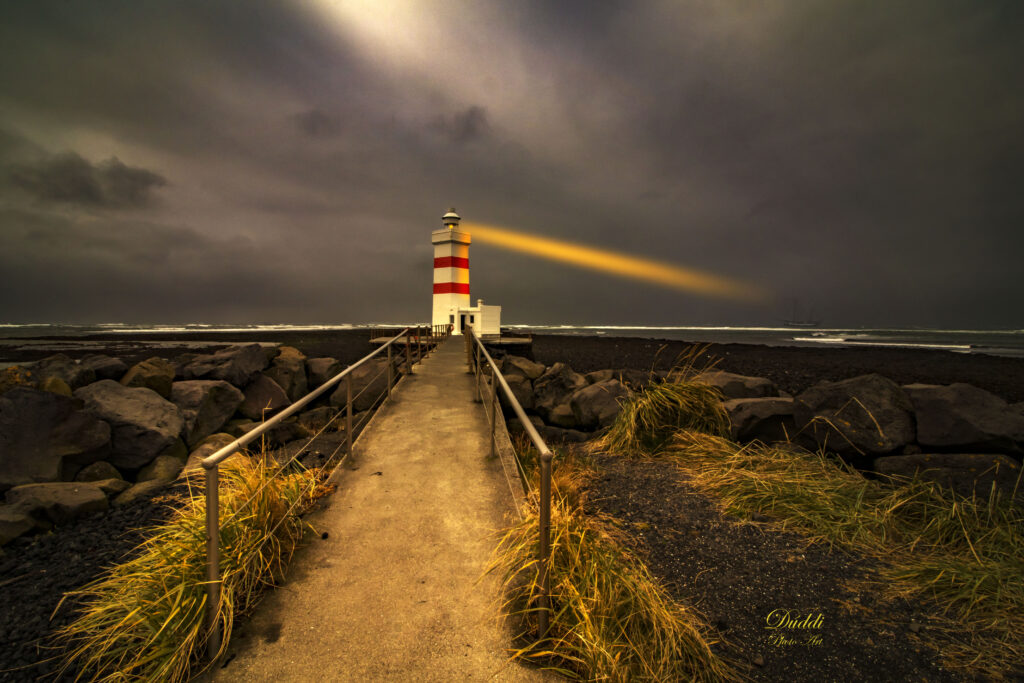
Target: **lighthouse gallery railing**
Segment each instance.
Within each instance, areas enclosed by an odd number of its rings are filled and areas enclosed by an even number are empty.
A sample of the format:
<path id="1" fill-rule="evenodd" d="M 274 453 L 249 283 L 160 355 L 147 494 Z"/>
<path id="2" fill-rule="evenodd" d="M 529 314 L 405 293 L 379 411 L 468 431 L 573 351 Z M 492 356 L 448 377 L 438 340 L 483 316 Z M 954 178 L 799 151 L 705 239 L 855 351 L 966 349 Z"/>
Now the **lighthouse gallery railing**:
<path id="1" fill-rule="evenodd" d="M 379 348 L 357 361 L 287 408 L 201 461 L 202 466 L 205 470 L 205 498 L 207 541 L 207 555 L 206 608 L 208 635 L 208 655 L 212 660 L 220 653 L 222 636 L 218 611 L 221 595 L 220 562 L 219 465 L 260 436 L 300 410 L 319 397 L 342 382 L 346 381 L 346 401 L 344 410 L 339 412 L 332 421 L 345 412 L 345 458 L 351 456 L 353 445 L 353 432 L 368 420 L 369 410 L 360 425 L 352 426 L 353 403 L 386 372 L 387 380 L 385 389 L 374 399 L 373 405 L 389 396 L 396 381 L 396 369 L 398 376 L 411 373 L 413 365 L 450 333 L 449 326 L 433 327 L 408 327 L 399 332 Z M 386 367 L 369 380 L 355 397 L 352 393 L 352 372 L 385 351 L 387 356 Z M 397 369 L 392 348 L 404 339 L 404 364 L 399 354 Z M 305 445 L 281 467 L 282 471 L 303 452 Z M 406 372 L 400 372 L 403 364 Z"/>
<path id="2" fill-rule="evenodd" d="M 516 398 L 480 338 L 468 325 L 464 332 L 466 336 L 467 362 L 476 379 L 476 391 L 482 402 L 485 392 L 489 395 L 487 410 L 489 416 L 491 436 L 491 456 L 496 455 L 496 421 L 499 417 L 497 390 L 499 386 L 512 409 L 515 413 L 540 456 L 540 473 L 539 492 L 530 490 L 531 497 L 537 496 L 539 524 L 538 565 L 541 590 L 538 599 L 538 638 L 546 638 L 550 621 L 550 584 L 549 569 L 551 549 L 550 544 L 551 470 L 552 453 Z M 520 472 L 525 486 L 529 486 L 528 478 L 520 465 Z M 484 368 L 488 368 L 491 380 L 487 382 Z"/>

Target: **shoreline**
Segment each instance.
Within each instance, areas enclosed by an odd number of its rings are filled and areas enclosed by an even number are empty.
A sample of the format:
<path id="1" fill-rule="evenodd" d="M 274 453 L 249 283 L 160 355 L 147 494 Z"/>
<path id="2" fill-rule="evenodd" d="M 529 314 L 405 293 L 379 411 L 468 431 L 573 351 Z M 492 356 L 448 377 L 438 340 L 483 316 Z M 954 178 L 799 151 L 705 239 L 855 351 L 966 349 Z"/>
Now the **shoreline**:
<path id="1" fill-rule="evenodd" d="M 603 369 L 669 370 L 679 356 L 696 346 L 706 348 L 704 357 L 719 370 L 771 379 L 780 389 L 794 395 L 823 380 L 834 381 L 876 372 L 900 384 L 921 383 L 935 384 L 968 383 L 991 392 L 1010 403 L 1024 402 L 1024 358 L 917 348 L 787 346 L 743 343 L 707 343 L 655 338 L 597 335 L 534 334 L 530 350 L 514 349 L 511 353 L 525 353 L 545 365 L 563 361 L 580 373 Z M 0 339 L 0 366 L 33 362 L 60 352 L 74 358 L 101 353 L 119 357 L 130 365 L 154 355 L 171 359 L 183 353 L 204 351 L 228 344 L 263 342 L 296 346 L 309 357 L 331 356 L 344 363 L 352 363 L 376 348 L 369 343 L 369 329 L 317 330 L 146 332 L 15 338 Z"/>

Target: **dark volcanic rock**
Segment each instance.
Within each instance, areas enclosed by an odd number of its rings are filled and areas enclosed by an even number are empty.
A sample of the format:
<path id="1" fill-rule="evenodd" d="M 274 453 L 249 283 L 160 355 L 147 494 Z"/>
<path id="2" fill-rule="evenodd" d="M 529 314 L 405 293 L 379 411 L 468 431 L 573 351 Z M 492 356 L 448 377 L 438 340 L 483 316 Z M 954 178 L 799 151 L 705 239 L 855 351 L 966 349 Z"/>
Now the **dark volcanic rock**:
<path id="1" fill-rule="evenodd" d="M 282 387 L 292 403 L 302 398 L 308 391 L 308 384 L 305 367 L 306 357 L 302 352 L 292 346 L 280 346 L 278 355 L 273 359 L 270 367 L 263 373 Z"/>
<path id="2" fill-rule="evenodd" d="M 341 372 L 346 366 L 334 358 L 325 357 L 307 359 L 306 364 L 308 380 L 308 388 L 311 390 L 316 389 Z"/>
<path id="3" fill-rule="evenodd" d="M 119 381 L 123 375 L 127 372 L 128 366 L 120 359 L 104 354 L 89 354 L 81 358 L 80 361 L 83 366 L 93 370 L 97 381 L 107 379 Z"/>
<path id="4" fill-rule="evenodd" d="M 184 421 L 179 408 L 149 389 L 126 387 L 111 380 L 104 380 L 75 391 L 75 397 L 84 401 L 86 409 L 110 424 L 112 429 L 110 462 L 116 467 L 131 470 L 143 467 L 168 448 L 173 446 L 183 429 Z"/>
<path id="5" fill-rule="evenodd" d="M 882 475 L 911 478 L 916 474 L 922 479 L 935 482 L 967 497 L 977 494 L 980 498 L 987 498 L 993 486 L 1005 494 L 1011 494 L 1017 486 L 1022 469 L 1014 459 L 1002 454 L 946 454 L 924 454 L 888 456 L 875 459 L 873 469 Z M 1019 494 L 1024 496 L 1024 490 L 1019 490 Z"/>
<path id="6" fill-rule="evenodd" d="M 912 404 L 901 388 L 889 379 L 875 373 L 837 382 L 822 382 L 797 396 L 794 405 L 795 420 L 797 429 L 812 437 L 817 444 L 842 454 L 868 453 L 873 454 L 885 454 L 901 448 L 914 441 L 915 429 Z"/>
<path id="7" fill-rule="evenodd" d="M 97 461 L 85 467 L 78 472 L 75 477 L 75 481 L 85 482 L 105 480 L 113 478 L 120 479 L 124 478 L 122 474 L 112 465 L 108 462 L 104 461 Z"/>
<path id="8" fill-rule="evenodd" d="M 249 344 L 247 345 L 236 345 L 210 355 L 201 355 L 194 358 L 182 370 L 185 379 L 214 379 L 227 381 L 239 388 L 245 387 L 270 364 L 266 353 L 259 344 Z"/>
<path id="9" fill-rule="evenodd" d="M 702 373 L 694 378 L 694 381 L 701 382 L 717 388 L 721 391 L 725 399 L 741 399 L 775 397 L 779 395 L 778 389 L 770 380 L 760 377 L 745 376 L 727 372 L 714 370 Z"/>
<path id="10" fill-rule="evenodd" d="M 913 384 L 902 387 L 913 403 L 917 424 L 917 441 L 924 448 L 959 449 L 968 451 L 985 452 L 1019 453 L 1024 442 L 1024 417 L 997 396 L 969 384 L 957 383 L 949 386 Z"/>
<path id="11" fill-rule="evenodd" d="M 354 411 L 359 412 L 370 409 L 385 390 L 387 385 L 387 363 L 386 359 L 375 358 L 361 365 L 350 373 L 352 384 L 352 392 Z M 338 407 L 344 407 L 346 403 L 346 380 L 342 380 L 330 397 L 330 404 Z"/>
<path id="12" fill-rule="evenodd" d="M 107 423 L 80 409 L 78 402 L 71 398 L 30 388 L 17 387 L 0 396 L 0 491 L 17 485 L 55 481 L 68 477 L 79 468 L 106 457 L 110 453 L 111 431 Z"/>
<path id="13" fill-rule="evenodd" d="M 567 403 L 570 396 L 577 390 L 587 385 L 585 377 L 575 372 L 566 363 L 556 363 L 542 375 L 534 381 L 535 409 L 548 423 L 552 411 L 560 404 Z"/>
<path id="14" fill-rule="evenodd" d="M 190 446 L 194 446 L 208 436 L 219 431 L 232 416 L 244 400 L 244 393 L 224 380 L 189 380 L 173 383 L 171 390 L 171 401 L 181 409 L 185 424 L 186 443 Z"/>
<path id="15" fill-rule="evenodd" d="M 108 505 L 107 497 L 97 484 L 86 482 L 59 482 L 53 483 L 29 484 L 12 488 L 5 494 L 8 505 L 23 506 L 34 516 L 39 516 L 59 525 L 81 516 L 107 509 Z"/>
<path id="16" fill-rule="evenodd" d="M 629 397 L 631 393 L 621 382 L 615 379 L 610 379 L 582 387 L 572 394 L 569 402 L 576 422 L 580 429 L 591 430 L 608 426 L 615 420 L 622 408 L 621 401 Z"/>
<path id="17" fill-rule="evenodd" d="M 244 390 L 244 398 L 238 408 L 238 412 L 249 419 L 258 421 L 271 416 L 279 410 L 292 404 L 284 390 L 274 380 L 260 373 Z"/>
<path id="18" fill-rule="evenodd" d="M 159 357 L 151 357 L 131 367 L 120 380 L 121 384 L 128 387 L 142 387 L 151 389 L 165 399 L 171 399 L 171 388 L 175 375 L 175 367 L 168 361 Z"/>
<path id="19" fill-rule="evenodd" d="M 539 378 L 546 370 L 545 366 L 523 357 L 511 355 L 506 355 L 502 361 L 500 368 L 502 373 L 506 378 L 513 375 L 518 375 L 531 381 Z"/>
<path id="20" fill-rule="evenodd" d="M 759 440 L 766 443 L 778 441 L 788 441 L 796 432 L 794 417 L 794 399 L 768 396 L 767 398 L 756 398 L 736 399 L 725 401 L 723 405 L 731 420 L 731 436 L 734 440 L 743 441 Z"/>
<path id="21" fill-rule="evenodd" d="M 62 380 L 73 390 L 96 381 L 96 374 L 91 368 L 64 354 L 57 354 L 43 359 L 34 364 L 33 368 L 39 382 L 49 377 L 56 377 Z"/>
<path id="22" fill-rule="evenodd" d="M 535 404 L 535 400 L 532 382 L 525 376 L 518 374 L 503 375 L 503 376 L 513 395 L 524 410 L 532 410 Z M 508 402 L 503 391 L 500 391 L 499 396 L 502 405 L 507 405 Z"/>

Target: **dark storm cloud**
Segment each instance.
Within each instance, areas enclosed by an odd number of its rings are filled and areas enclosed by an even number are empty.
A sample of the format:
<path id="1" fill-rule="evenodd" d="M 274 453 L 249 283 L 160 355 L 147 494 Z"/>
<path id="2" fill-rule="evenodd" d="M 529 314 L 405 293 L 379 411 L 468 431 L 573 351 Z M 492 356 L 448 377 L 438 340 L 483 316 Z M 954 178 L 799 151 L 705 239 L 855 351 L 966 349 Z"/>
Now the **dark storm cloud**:
<path id="1" fill-rule="evenodd" d="M 293 116 L 293 120 L 300 131 L 313 138 L 329 138 L 338 135 L 342 130 L 342 125 L 339 117 L 329 114 L 318 109 L 311 109 Z"/>
<path id="2" fill-rule="evenodd" d="M 38 201 L 74 204 L 91 207 L 124 208 L 144 206 L 151 201 L 154 189 L 165 185 L 166 181 L 161 175 L 146 169 L 127 166 L 115 157 L 94 165 L 74 152 L 66 152 L 33 164 L 18 164 L 11 167 L 7 174 L 10 184 L 24 191 Z"/>
<path id="3" fill-rule="evenodd" d="M 0 9 L 0 173 L 22 193 L 2 192 L 5 268 L 17 262 L 22 280 L 45 281 L 40 272 L 94 273 L 126 310 L 149 308 L 146 297 L 175 282 L 206 283 L 226 295 L 202 298 L 211 316 L 267 313 L 288 320 L 422 319 L 431 264 L 428 234 L 451 203 L 467 218 L 635 253 L 758 283 L 785 299 L 799 295 L 833 325 L 1024 325 L 1010 302 L 1024 297 L 1016 256 L 1023 252 L 1024 96 L 1019 90 L 1023 13 L 1019 3 L 915 0 L 897 5 L 793 0 L 752 3 L 421 3 L 213 2 L 6 3 Z M 789 311 L 712 302 L 506 253 L 474 244 L 473 294 L 504 305 L 508 320 L 525 322 L 774 323 Z M 70 230 L 78 255 L 58 258 L 46 250 Z M 102 310 L 89 286 L 70 288 L 80 307 Z M 131 208 L 145 220 L 126 223 L 112 207 Z M 235 264 L 224 277 L 205 272 L 227 262 Z M 303 305 L 284 308 L 285 294 L 302 298 Z M 123 286 L 137 276 L 150 288 Z"/>
<path id="4" fill-rule="evenodd" d="M 445 136 L 453 142 L 459 144 L 463 144 L 484 138 L 490 131 L 486 108 L 479 106 L 470 106 L 450 116 L 442 116 L 435 119 L 429 127 L 434 131 Z"/>

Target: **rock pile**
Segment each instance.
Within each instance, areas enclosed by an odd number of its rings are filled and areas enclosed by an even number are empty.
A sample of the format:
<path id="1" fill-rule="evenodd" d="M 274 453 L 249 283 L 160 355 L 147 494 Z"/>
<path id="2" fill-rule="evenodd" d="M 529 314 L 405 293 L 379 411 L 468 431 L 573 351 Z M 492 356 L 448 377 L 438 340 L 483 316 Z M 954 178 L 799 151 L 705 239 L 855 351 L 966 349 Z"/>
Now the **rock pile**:
<path id="1" fill-rule="evenodd" d="M 901 386 L 877 373 L 835 382 L 820 382 L 794 397 L 781 391 L 768 379 L 710 370 L 693 379 L 719 389 L 731 424 L 731 437 L 738 442 L 781 442 L 832 453 L 873 476 L 894 477 L 919 475 L 968 496 L 975 492 L 986 497 L 993 486 L 1003 491 L 1024 493 L 1024 480 L 1018 485 L 1024 451 L 1024 411 L 991 393 L 967 384 L 936 385 L 914 384 Z M 542 437 L 551 442 L 583 441 L 600 435 L 621 411 L 621 402 L 653 381 L 664 381 L 667 375 L 629 370 L 602 370 L 581 375 L 562 362 L 546 367 L 523 357 L 505 356 L 500 369 L 515 396 Z M 517 419 L 509 415 L 510 428 L 521 428 Z"/>
<path id="2" fill-rule="evenodd" d="M 73 519 L 153 495 L 178 478 L 187 462 L 194 464 L 254 426 L 256 422 L 279 411 L 340 372 L 344 366 L 333 358 L 307 358 L 298 348 L 236 345 L 209 355 L 184 354 L 174 363 L 156 356 L 130 367 L 115 357 L 95 355 L 76 360 L 59 353 L 29 366 L 9 368 L 0 373 L 0 496 L 0 546 L 24 534 L 49 529 Z M 326 396 L 317 408 L 289 419 L 267 435 L 274 446 L 311 435 L 311 428 L 328 422 Z M 353 377 L 353 395 L 359 394 L 374 376 L 368 371 Z M 372 387 L 360 396 L 361 411 L 368 408 L 377 392 Z M 330 402 L 338 405 L 337 392 Z M 339 404 L 344 405 L 344 385 Z"/>

